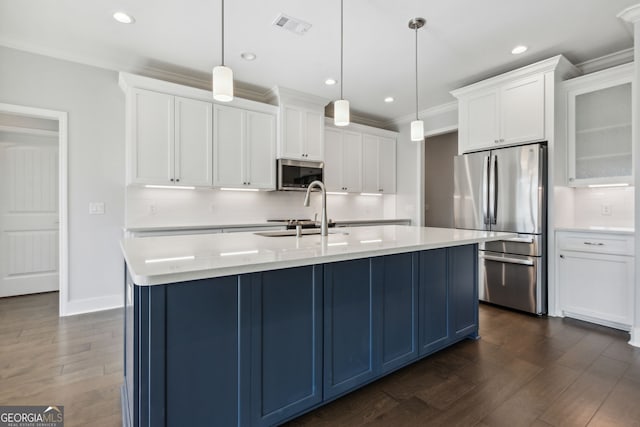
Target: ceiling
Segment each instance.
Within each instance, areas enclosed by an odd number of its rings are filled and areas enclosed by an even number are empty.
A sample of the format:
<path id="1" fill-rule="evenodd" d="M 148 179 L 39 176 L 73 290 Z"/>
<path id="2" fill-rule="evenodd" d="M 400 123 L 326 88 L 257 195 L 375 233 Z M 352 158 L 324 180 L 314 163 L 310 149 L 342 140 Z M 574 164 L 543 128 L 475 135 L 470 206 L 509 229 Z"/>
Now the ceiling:
<path id="1" fill-rule="evenodd" d="M 414 63 L 414 32 L 407 27 L 409 19 L 419 16 L 427 19 L 427 25 L 419 31 L 419 110 L 451 102 L 450 90 L 561 53 L 575 64 L 632 47 L 632 30 L 615 15 L 638 0 L 346 0 L 344 6 L 344 97 L 351 102 L 352 111 L 381 121 L 398 118 L 415 112 Z M 220 63 L 221 49 L 220 24 L 220 0 L 55 0 L 0 0 L 0 45 L 36 52 L 112 69 L 150 75 L 160 72 L 177 81 L 186 77 L 195 85 L 210 88 L 209 78 L 212 67 Z M 339 99 L 339 85 L 327 86 L 323 83 L 327 77 L 340 78 L 340 2 L 336 0 L 227 0 L 225 4 L 226 42 L 225 46 L 226 64 L 232 68 L 237 87 L 263 91 L 278 85 L 331 99 Z M 280 12 L 312 24 L 311 29 L 302 37 L 271 25 Z M 118 24 L 111 15 L 120 9 L 136 17 L 133 25 Z M 530 47 L 526 53 L 516 56 L 509 52 L 519 43 Z M 254 52 L 258 58 L 250 63 L 240 57 L 241 52 Z M 386 96 L 394 96 L 395 102 L 389 104 L 382 102 Z"/>

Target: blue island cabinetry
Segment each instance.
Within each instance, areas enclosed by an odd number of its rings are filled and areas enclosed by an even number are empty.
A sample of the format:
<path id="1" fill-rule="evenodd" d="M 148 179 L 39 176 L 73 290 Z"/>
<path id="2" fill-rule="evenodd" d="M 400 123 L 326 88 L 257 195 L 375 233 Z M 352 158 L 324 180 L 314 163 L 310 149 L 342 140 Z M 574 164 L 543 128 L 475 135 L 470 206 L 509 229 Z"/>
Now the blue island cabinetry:
<path id="1" fill-rule="evenodd" d="M 420 251 L 162 285 L 136 286 L 127 275 L 125 319 L 125 376 L 124 403 L 125 423 L 134 426 L 269 426 L 284 422 L 467 337 L 476 338 L 478 329 L 477 275 L 477 244 Z"/>

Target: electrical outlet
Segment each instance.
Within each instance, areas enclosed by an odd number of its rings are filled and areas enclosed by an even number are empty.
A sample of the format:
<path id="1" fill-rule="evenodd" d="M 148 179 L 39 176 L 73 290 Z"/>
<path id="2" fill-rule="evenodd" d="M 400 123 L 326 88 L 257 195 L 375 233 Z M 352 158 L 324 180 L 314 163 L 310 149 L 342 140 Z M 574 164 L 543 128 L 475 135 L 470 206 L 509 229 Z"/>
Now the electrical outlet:
<path id="1" fill-rule="evenodd" d="M 601 205 L 601 215 L 606 216 L 611 216 L 612 214 L 612 206 L 609 204 L 605 204 Z"/>
<path id="2" fill-rule="evenodd" d="M 149 214 L 151 215 L 155 215 L 157 213 L 157 209 L 156 205 L 151 204 L 150 206 L 149 204 Z"/>
<path id="3" fill-rule="evenodd" d="M 105 203 L 103 202 L 90 202 L 89 205 L 89 214 L 92 215 L 101 215 L 105 214 Z"/>

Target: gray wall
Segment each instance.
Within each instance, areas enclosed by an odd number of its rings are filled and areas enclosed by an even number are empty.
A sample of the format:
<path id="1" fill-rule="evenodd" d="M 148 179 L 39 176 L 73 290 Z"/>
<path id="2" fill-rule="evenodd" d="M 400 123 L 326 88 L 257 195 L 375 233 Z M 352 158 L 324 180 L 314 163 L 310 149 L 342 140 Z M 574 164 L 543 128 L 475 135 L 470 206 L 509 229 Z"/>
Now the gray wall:
<path id="1" fill-rule="evenodd" d="M 425 145 L 425 225 L 433 227 L 453 227 L 453 195 L 454 191 L 453 170 L 453 159 L 458 150 L 458 132 L 454 132 L 426 138 Z"/>
<path id="2" fill-rule="evenodd" d="M 125 112 L 124 95 L 117 84 L 118 76 L 116 72 L 0 47 L 0 102 L 67 112 L 68 116 L 68 176 L 69 276 L 68 314 L 107 308 L 122 305 L 123 262 L 119 247 L 124 219 L 125 139 Z M 105 202 L 106 215 L 88 215 L 88 204 L 93 201 Z"/>

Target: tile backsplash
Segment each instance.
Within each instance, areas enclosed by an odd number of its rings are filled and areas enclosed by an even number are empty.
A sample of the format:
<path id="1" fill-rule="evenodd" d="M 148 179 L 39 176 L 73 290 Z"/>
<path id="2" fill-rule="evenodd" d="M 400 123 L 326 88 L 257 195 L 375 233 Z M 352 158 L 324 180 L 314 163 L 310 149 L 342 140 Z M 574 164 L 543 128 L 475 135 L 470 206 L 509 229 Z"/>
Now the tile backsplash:
<path id="1" fill-rule="evenodd" d="M 573 189 L 573 226 L 634 227 L 634 187 L 578 188 Z"/>

